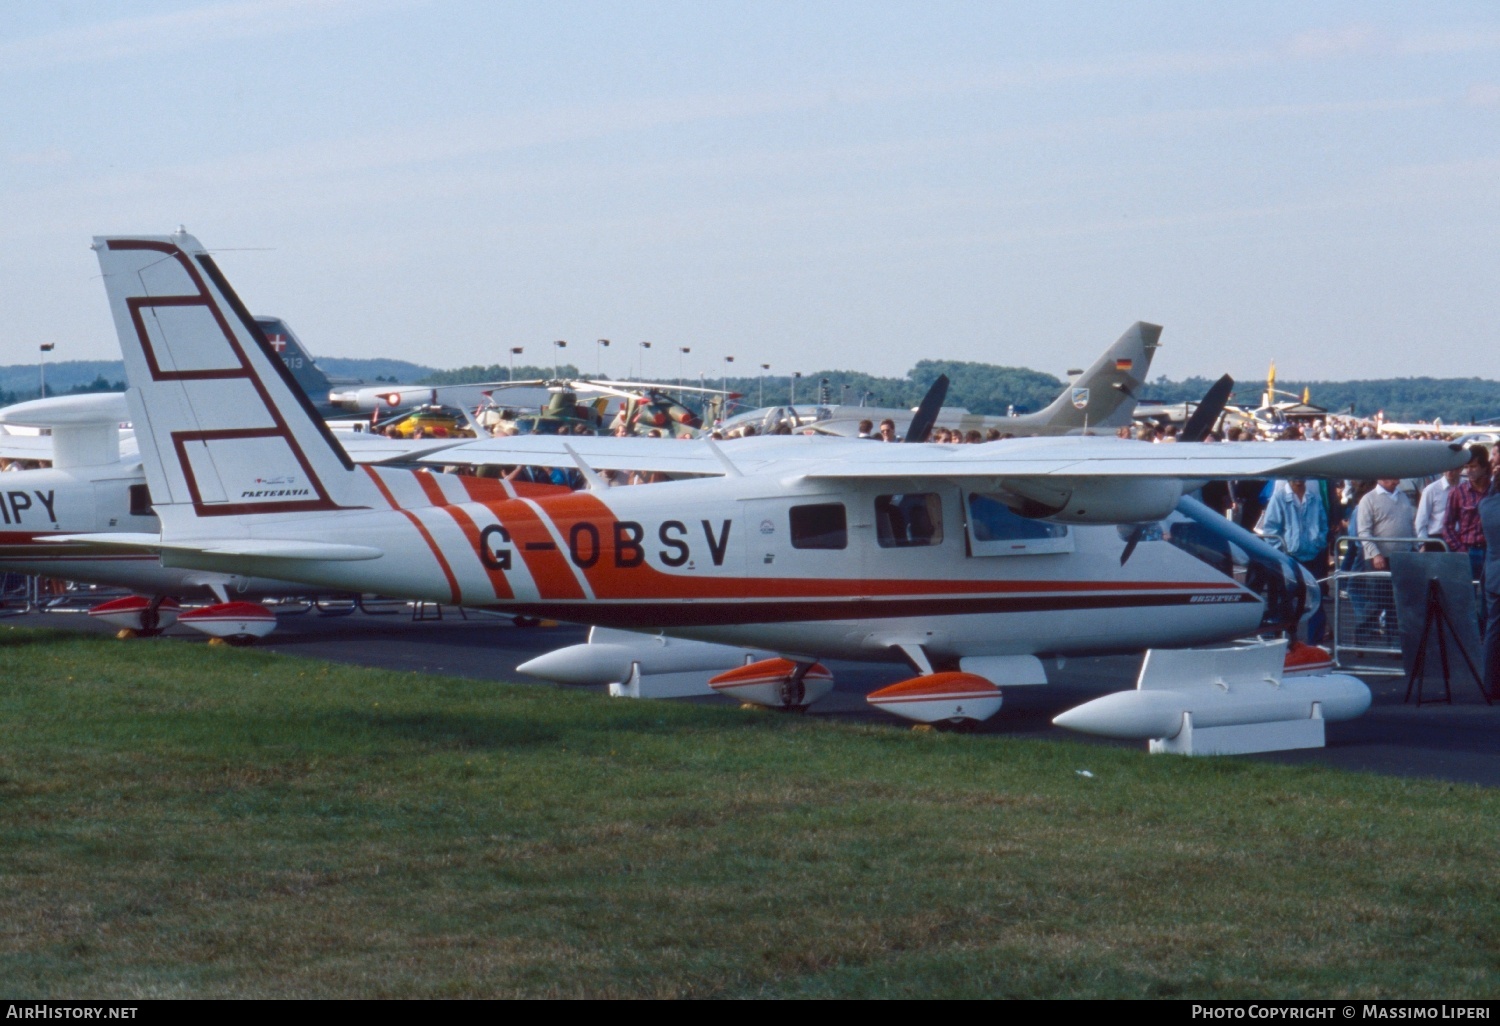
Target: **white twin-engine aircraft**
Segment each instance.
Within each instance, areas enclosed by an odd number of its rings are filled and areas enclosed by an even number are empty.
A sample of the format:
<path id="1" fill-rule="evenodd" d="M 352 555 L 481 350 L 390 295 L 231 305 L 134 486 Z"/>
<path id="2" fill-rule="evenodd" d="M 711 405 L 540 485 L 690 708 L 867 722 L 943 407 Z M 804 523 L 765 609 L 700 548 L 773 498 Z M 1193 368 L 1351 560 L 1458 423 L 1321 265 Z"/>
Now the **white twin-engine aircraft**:
<path id="1" fill-rule="evenodd" d="M 1433 473 L 1463 463 L 1465 455 L 1446 443 L 1289 443 L 1153 445 L 1111 438 L 1030 438 L 975 445 L 900 445 L 798 436 L 728 442 L 538 437 L 477 440 L 429 457 L 434 464 L 569 466 L 582 473 L 587 489 L 518 492 L 506 481 L 476 475 L 354 465 L 310 408 L 209 255 L 194 237 L 108 237 L 95 242 L 131 385 L 128 395 L 161 535 L 93 535 L 92 543 L 149 547 L 168 565 L 295 580 L 338 591 L 382 593 L 738 646 L 772 655 L 719 678 L 724 693 L 802 705 L 828 686 L 821 657 L 907 663 L 919 676 L 871 696 L 872 703 L 920 718 L 962 718 L 969 708 L 999 708 L 998 684 L 1042 682 L 1040 656 L 1190 647 L 1290 628 L 1317 600 L 1312 581 L 1297 565 L 1182 495 L 1199 480 L 1264 476 L 1401 477 Z M 644 471 L 678 478 L 651 485 L 611 486 L 614 471 Z"/>

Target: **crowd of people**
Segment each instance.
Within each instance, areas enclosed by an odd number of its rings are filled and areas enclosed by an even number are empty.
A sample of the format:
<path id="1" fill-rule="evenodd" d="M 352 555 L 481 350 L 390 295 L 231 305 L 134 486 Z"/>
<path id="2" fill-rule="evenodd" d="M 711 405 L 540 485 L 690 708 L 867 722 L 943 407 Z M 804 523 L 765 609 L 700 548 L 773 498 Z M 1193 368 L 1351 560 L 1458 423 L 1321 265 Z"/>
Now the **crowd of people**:
<path id="1" fill-rule="evenodd" d="M 1273 483 L 1259 480 L 1212 482 L 1201 493 L 1204 502 L 1244 527 L 1278 541 L 1283 550 L 1319 580 L 1327 579 L 1335 565 L 1341 573 L 1388 572 L 1395 552 L 1442 551 L 1464 554 L 1475 589 L 1477 624 L 1485 649 L 1485 691 L 1500 697 L 1500 446 L 1469 445 L 1467 464 L 1413 487 L 1397 478 L 1360 481 L 1290 479 Z M 1356 632 L 1368 630 L 1395 634 L 1393 596 L 1374 601 L 1355 597 Z M 1307 623 L 1307 642 L 1321 643 L 1326 625 L 1321 610 Z M 1232 429 L 1225 440 L 1240 440 Z"/>

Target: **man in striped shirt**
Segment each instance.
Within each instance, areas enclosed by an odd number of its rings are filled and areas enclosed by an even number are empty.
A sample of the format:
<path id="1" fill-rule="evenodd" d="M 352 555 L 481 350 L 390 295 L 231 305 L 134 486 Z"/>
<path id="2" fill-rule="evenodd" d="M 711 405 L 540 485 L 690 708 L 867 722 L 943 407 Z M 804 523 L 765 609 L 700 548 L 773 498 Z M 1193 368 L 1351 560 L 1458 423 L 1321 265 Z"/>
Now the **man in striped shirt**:
<path id="1" fill-rule="evenodd" d="M 1472 579 L 1480 584 L 1478 617 L 1482 631 L 1486 618 L 1483 584 L 1487 545 L 1479 512 L 1479 504 L 1491 489 L 1491 474 L 1488 450 L 1482 445 L 1476 444 L 1469 448 L 1471 459 L 1464 469 L 1464 479 L 1449 492 L 1443 532 L 1443 538 L 1450 551 L 1467 553 L 1470 561 Z"/>

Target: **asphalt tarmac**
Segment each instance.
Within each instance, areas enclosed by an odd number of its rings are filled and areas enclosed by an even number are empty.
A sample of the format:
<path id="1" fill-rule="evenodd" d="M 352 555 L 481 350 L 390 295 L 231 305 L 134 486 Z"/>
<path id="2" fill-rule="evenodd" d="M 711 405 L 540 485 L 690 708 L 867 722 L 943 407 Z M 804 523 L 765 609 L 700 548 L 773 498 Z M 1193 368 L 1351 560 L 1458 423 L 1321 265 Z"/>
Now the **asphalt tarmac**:
<path id="1" fill-rule="evenodd" d="M 258 646 L 285 654 L 381 668 L 445 674 L 479 680 L 527 682 L 514 668 L 535 655 L 586 640 L 586 629 L 570 626 L 522 628 L 503 618 L 442 608 L 442 619 L 414 620 L 409 606 L 393 603 L 382 613 L 353 612 L 342 615 L 280 612 L 278 630 Z M 1500 786 L 1500 703 L 1488 707 L 1472 684 L 1453 690 L 1453 704 L 1405 703 L 1406 678 L 1394 675 L 1361 675 L 1373 692 L 1374 704 L 1365 717 L 1327 725 L 1327 748 L 1242 757 L 1285 764 L 1315 763 L 1352 771 L 1437 779 L 1492 787 Z M 1142 744 L 1093 738 L 1054 727 L 1050 721 L 1057 713 L 1104 694 L 1133 687 L 1138 657 L 1071 658 L 1060 666 L 1047 661 L 1048 686 L 1006 688 L 1003 710 L 977 730 L 980 735 L 1051 738 L 1142 748 Z M 829 661 L 837 682 L 834 692 L 811 709 L 809 715 L 844 717 L 889 724 L 892 730 L 908 729 L 907 723 L 871 709 L 862 699 L 867 692 L 911 675 L 900 667 Z M 77 611 L 24 614 L 3 619 L 4 624 L 106 633 L 113 630 Z M 174 627 L 161 638 L 123 644 L 206 643 L 206 636 L 187 628 Z M 724 702 L 729 700 L 712 696 L 689 701 Z"/>

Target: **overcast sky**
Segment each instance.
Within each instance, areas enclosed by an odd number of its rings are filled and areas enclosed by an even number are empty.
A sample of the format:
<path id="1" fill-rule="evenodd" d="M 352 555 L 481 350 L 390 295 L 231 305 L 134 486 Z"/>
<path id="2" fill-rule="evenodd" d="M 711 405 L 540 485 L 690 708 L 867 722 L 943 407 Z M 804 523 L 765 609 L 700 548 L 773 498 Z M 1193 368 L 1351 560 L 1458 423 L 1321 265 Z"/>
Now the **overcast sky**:
<path id="1" fill-rule="evenodd" d="M 1059 373 L 1084 364 L 1138 318 L 1166 325 L 1155 374 L 1261 377 L 1273 357 L 1283 378 L 1500 375 L 1500 6 L 1490 2 L 1359 3 L 755 2 L 448 2 L 265 0 L 220 3 L 61 1 L 0 6 L 0 364 L 35 360 L 38 342 L 55 342 L 57 360 L 119 355 L 89 241 L 93 234 L 170 232 L 182 223 L 212 250 L 251 310 L 285 316 L 316 355 L 400 357 L 438 366 L 504 362 L 512 345 L 547 363 L 554 338 L 592 372 L 597 338 L 612 338 L 605 373 L 635 373 L 641 340 L 653 341 L 644 372 L 676 378 L 681 345 L 688 374 L 770 363 L 774 373 L 835 367 L 898 375 L 922 357 L 979 360 Z"/>

